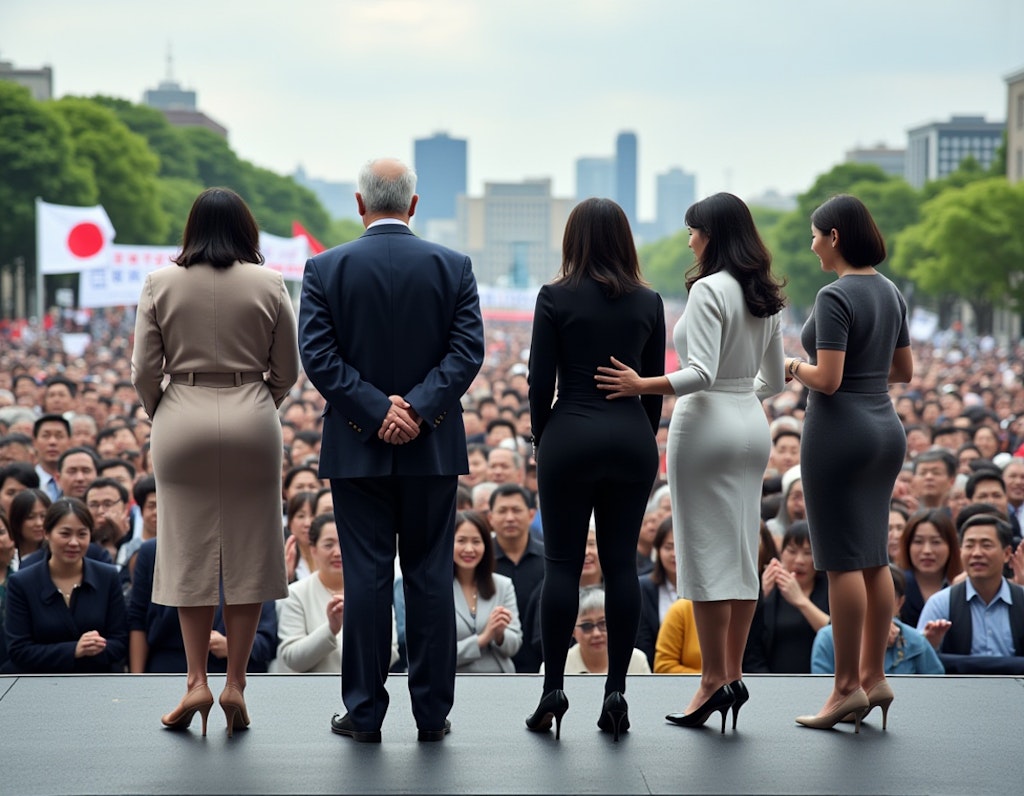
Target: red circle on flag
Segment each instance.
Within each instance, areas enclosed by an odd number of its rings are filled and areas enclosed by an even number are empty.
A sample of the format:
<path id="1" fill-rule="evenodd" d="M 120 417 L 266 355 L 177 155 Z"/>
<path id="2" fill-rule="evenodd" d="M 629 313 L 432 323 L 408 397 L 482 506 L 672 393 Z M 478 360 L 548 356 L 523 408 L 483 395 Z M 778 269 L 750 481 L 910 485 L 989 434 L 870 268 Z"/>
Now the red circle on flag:
<path id="1" fill-rule="evenodd" d="M 67 245 L 72 254 L 81 258 L 93 257 L 102 250 L 104 243 L 103 231 L 93 222 L 83 222 L 74 226 L 68 234 Z"/>

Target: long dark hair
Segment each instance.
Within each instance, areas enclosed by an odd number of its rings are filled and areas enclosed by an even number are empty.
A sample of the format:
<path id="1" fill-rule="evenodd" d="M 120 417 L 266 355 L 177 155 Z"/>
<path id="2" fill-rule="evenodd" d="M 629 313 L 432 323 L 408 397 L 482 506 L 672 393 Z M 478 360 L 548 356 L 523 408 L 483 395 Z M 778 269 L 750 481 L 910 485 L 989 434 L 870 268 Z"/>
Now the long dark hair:
<path id="1" fill-rule="evenodd" d="M 923 523 L 929 523 L 934 526 L 942 539 L 946 542 L 949 552 L 944 573 L 946 580 L 950 582 L 963 571 L 959 542 L 953 520 L 945 508 L 924 509 L 917 512 L 908 520 L 900 540 L 899 566 L 905 570 L 914 570 L 910 554 L 910 549 L 917 530 Z"/>
<path id="2" fill-rule="evenodd" d="M 699 260 L 687 273 L 686 287 L 688 291 L 700 279 L 723 270 L 733 275 L 741 285 L 748 310 L 756 317 L 769 317 L 780 311 L 786 303 L 781 289 L 786 281 L 776 279 L 771 272 L 771 255 L 758 233 L 749 209 L 741 199 L 729 193 L 717 193 L 692 205 L 685 214 L 685 224 L 691 229 L 700 229 L 707 238 L 706 246 Z"/>
<path id="3" fill-rule="evenodd" d="M 627 217 L 621 207 L 610 199 L 589 198 L 577 205 L 569 215 L 563 237 L 563 257 L 560 273 L 554 282 L 576 287 L 587 277 L 602 284 L 608 296 L 615 298 L 645 285 L 640 269 L 638 257 Z"/>
<path id="4" fill-rule="evenodd" d="M 474 526 L 479 533 L 483 541 L 484 549 L 483 556 L 474 571 L 474 580 L 479 596 L 488 599 L 494 595 L 496 590 L 493 577 L 495 562 L 494 546 L 490 526 L 486 519 L 480 512 L 469 510 L 457 513 L 455 525 L 456 529 L 463 523 L 468 523 Z M 457 571 L 457 566 L 453 561 L 453 576 Z"/>
<path id="5" fill-rule="evenodd" d="M 171 261 L 186 268 L 199 263 L 207 263 L 218 269 L 226 269 L 238 261 L 263 264 L 265 260 L 259 249 L 259 232 L 257 224 L 247 205 L 238 194 L 228 188 L 209 188 L 199 195 L 192 206 L 183 234 L 182 252 Z"/>
<path id="6" fill-rule="evenodd" d="M 856 197 L 846 194 L 839 194 L 831 198 L 817 208 L 811 215 L 811 222 L 814 227 L 826 234 L 835 229 L 838 234 L 837 247 L 841 256 L 849 265 L 859 268 L 865 268 L 879 265 L 886 257 L 886 249 L 883 237 L 866 206 Z"/>

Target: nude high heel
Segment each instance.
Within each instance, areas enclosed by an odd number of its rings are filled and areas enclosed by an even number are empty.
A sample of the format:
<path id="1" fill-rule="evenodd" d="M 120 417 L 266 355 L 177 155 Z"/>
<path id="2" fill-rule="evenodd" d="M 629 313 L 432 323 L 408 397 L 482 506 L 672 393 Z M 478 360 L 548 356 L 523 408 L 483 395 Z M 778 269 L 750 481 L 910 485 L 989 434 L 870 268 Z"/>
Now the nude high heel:
<path id="1" fill-rule="evenodd" d="M 858 687 L 845 698 L 832 710 L 827 713 L 815 715 L 805 715 L 796 717 L 795 721 L 801 725 L 816 729 L 831 729 L 848 715 L 854 716 L 855 732 L 859 733 L 861 719 L 870 708 L 868 697 L 862 688 Z"/>
<path id="2" fill-rule="evenodd" d="M 867 692 L 869 704 L 868 709 L 863 716 L 866 716 L 876 706 L 881 708 L 883 720 L 882 729 L 886 731 L 887 725 L 887 713 L 889 708 L 895 697 L 894 693 L 887 681 L 883 679 L 870 688 Z"/>
<path id="3" fill-rule="evenodd" d="M 203 682 L 188 690 L 185 696 L 174 710 L 161 718 L 162 724 L 168 729 L 178 731 L 188 729 L 194 716 L 197 712 L 201 715 L 202 723 L 202 735 L 206 737 L 208 715 L 214 703 L 213 697 L 207 683 Z"/>
<path id="4" fill-rule="evenodd" d="M 227 722 L 227 733 L 229 738 L 233 737 L 233 730 L 246 730 L 250 726 L 250 721 L 241 687 L 232 683 L 227 683 L 219 698 L 220 705 L 225 714 Z"/>

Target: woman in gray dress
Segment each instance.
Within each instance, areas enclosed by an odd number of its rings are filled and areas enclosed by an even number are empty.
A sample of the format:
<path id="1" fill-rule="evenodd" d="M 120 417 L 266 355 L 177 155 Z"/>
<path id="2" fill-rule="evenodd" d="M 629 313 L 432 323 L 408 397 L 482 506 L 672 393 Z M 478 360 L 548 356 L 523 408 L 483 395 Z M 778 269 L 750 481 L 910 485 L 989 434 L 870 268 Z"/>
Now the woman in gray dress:
<path id="1" fill-rule="evenodd" d="M 686 280 L 690 299 L 672 335 L 683 369 L 663 376 L 643 378 L 613 358 L 613 367 L 599 367 L 598 382 L 611 398 L 649 393 L 678 395 L 670 424 L 667 456 L 680 595 L 692 600 L 703 665 L 700 685 L 685 712 L 665 717 L 680 726 L 701 726 L 713 712 L 721 712 L 723 733 L 727 710 L 733 709 L 733 722 L 749 694 L 741 679 L 742 659 L 759 591 L 758 559 L 762 479 L 772 446 L 762 400 L 784 388 L 783 353 L 779 314 L 785 300 L 770 267 L 771 255 L 759 237 L 748 207 L 734 195 L 720 192 L 691 206 L 684 217 L 697 263 Z"/>
<path id="2" fill-rule="evenodd" d="M 893 582 L 888 567 L 888 515 L 893 486 L 905 458 L 906 436 L 888 394 L 888 384 L 910 381 L 914 370 L 904 300 L 896 286 L 874 268 L 886 258 L 885 242 L 866 207 L 855 197 L 839 194 L 821 205 L 811 216 L 812 251 L 820 258 L 822 270 L 836 273 L 837 280 L 819 291 L 811 314 L 802 331 L 802 343 L 812 360 L 787 359 L 787 373 L 810 389 L 801 444 L 801 467 L 815 567 L 828 573 L 830 614 L 835 646 L 835 678 L 832 692 L 818 715 L 797 717 L 796 722 L 814 728 L 829 728 L 850 715 L 858 732 L 860 719 L 876 705 L 886 711 L 894 698 L 883 669 L 893 602 Z"/>
<path id="3" fill-rule="evenodd" d="M 138 305 L 131 376 L 143 406 L 152 419 L 152 462 L 160 496 L 158 504 L 159 544 L 156 555 L 153 602 L 178 608 L 188 668 L 187 693 L 177 708 L 161 720 L 170 729 L 186 729 L 197 711 L 205 718 L 213 703 L 206 667 L 215 610 L 223 595 L 228 654 L 226 684 L 220 698 L 229 734 L 250 724 L 244 698 L 246 668 L 264 602 L 288 596 L 280 515 L 282 439 L 277 409 L 296 380 L 299 366 L 294 312 L 280 274 L 263 268 L 257 224 L 241 197 L 225 188 L 209 188 L 198 197 L 189 215 L 177 264 L 148 275 Z"/>

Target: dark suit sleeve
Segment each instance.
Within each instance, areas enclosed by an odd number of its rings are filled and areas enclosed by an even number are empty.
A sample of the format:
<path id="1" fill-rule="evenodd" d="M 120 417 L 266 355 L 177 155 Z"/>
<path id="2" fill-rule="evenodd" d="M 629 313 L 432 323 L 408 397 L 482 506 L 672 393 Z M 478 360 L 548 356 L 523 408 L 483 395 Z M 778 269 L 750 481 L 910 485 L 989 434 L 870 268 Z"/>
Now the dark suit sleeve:
<path id="1" fill-rule="evenodd" d="M 74 671 L 76 640 L 53 643 L 37 643 L 34 639 L 34 626 L 33 613 L 48 610 L 39 597 L 32 583 L 24 584 L 18 577 L 12 577 L 8 583 L 5 627 L 9 658 L 16 671 L 28 673 L 70 673 Z"/>
<path id="2" fill-rule="evenodd" d="M 247 672 L 266 672 L 269 664 L 276 656 L 278 644 L 278 628 L 276 611 L 274 601 L 263 602 L 256 634 L 251 652 Z"/>
<path id="3" fill-rule="evenodd" d="M 666 342 L 664 308 L 661 296 L 657 294 L 657 316 L 652 334 L 645 345 L 641 355 L 641 376 L 645 377 L 660 376 L 664 375 Z M 641 402 L 653 429 L 656 435 L 660 423 L 663 400 L 663 395 L 641 395 Z"/>
<path id="4" fill-rule="evenodd" d="M 154 557 L 155 547 L 143 544 L 136 553 L 136 560 L 127 612 L 129 630 L 143 631 L 148 634 L 147 619 L 151 602 L 154 568 Z"/>
<path id="5" fill-rule="evenodd" d="M 462 396 L 467 392 L 483 363 L 485 342 L 477 285 L 469 258 L 465 256 L 454 315 L 449 333 L 448 351 L 438 365 L 431 369 L 423 380 L 403 396 L 424 420 L 423 429 L 428 432 L 438 425 L 445 412 L 459 405 Z M 387 410 L 386 406 L 377 421 L 379 427 Z"/>
<path id="6" fill-rule="evenodd" d="M 535 445 L 539 443 L 544 429 L 551 415 L 556 380 L 557 360 L 557 338 L 556 313 L 550 290 L 545 286 L 539 290 L 535 309 L 529 359 L 529 402 L 531 414 L 532 430 Z"/>
<path id="7" fill-rule="evenodd" d="M 90 660 L 90 670 L 97 668 L 116 671 L 122 670 L 127 659 L 128 643 L 128 629 L 126 607 L 120 581 L 113 570 L 106 582 L 106 594 L 96 594 L 96 600 L 106 599 L 106 607 L 104 621 L 97 628 L 85 628 L 83 632 L 94 629 L 106 639 L 106 645 L 104 651 Z"/>
<path id="8" fill-rule="evenodd" d="M 391 404 L 386 394 L 375 386 L 364 380 L 356 369 L 344 361 L 339 353 L 328 299 L 324 292 L 318 269 L 310 259 L 305 265 L 299 314 L 298 333 L 300 356 L 305 373 L 330 406 L 336 407 L 341 413 L 361 427 L 359 438 L 365 441 L 375 436 Z"/>

